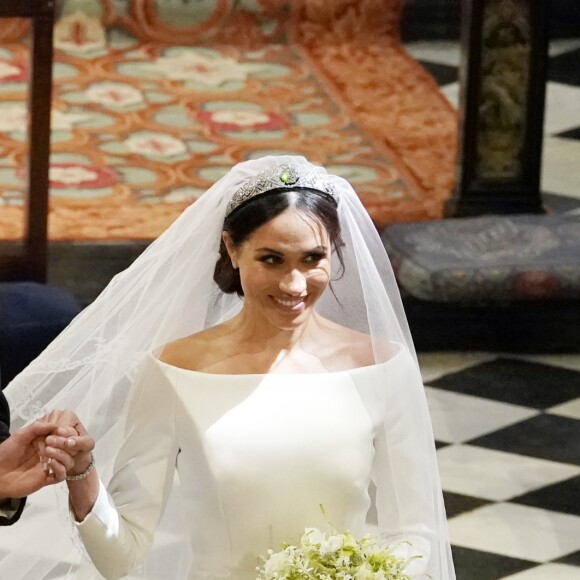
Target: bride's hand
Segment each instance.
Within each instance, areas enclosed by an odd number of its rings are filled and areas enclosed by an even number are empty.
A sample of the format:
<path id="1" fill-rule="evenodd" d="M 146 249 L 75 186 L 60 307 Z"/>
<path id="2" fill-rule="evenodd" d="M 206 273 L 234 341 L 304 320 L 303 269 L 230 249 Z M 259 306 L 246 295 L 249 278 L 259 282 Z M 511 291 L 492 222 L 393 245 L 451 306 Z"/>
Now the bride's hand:
<path id="1" fill-rule="evenodd" d="M 94 439 L 88 433 L 75 413 L 69 410 L 54 410 L 43 418 L 43 421 L 59 426 L 57 430 L 46 438 L 39 451 L 41 455 L 51 459 L 55 459 L 67 467 L 67 477 L 73 477 L 83 473 L 88 469 L 92 461 L 92 451 L 95 445 Z"/>
<path id="2" fill-rule="evenodd" d="M 70 469 L 67 465 L 67 480 L 70 502 L 76 521 L 83 521 L 91 511 L 98 495 L 100 486 L 98 476 L 92 462 L 92 451 L 95 445 L 94 439 L 90 436 L 75 413 L 69 410 L 55 410 L 48 414 L 44 420 L 58 426 L 57 431 L 46 438 L 44 452 L 49 459 L 64 460 L 68 457 Z"/>

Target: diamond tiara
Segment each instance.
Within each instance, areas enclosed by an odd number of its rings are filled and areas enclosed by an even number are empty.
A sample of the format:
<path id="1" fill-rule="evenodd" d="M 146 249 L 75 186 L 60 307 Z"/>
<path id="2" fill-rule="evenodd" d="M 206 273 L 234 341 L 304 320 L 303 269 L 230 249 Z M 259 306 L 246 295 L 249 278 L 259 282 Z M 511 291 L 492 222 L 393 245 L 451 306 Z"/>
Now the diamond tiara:
<path id="1" fill-rule="evenodd" d="M 328 197 L 337 205 L 337 192 L 328 175 L 323 169 L 312 166 L 299 166 L 292 164 L 283 164 L 259 173 L 235 192 L 227 207 L 226 217 L 230 215 L 233 211 L 250 199 L 274 190 L 304 188 L 317 191 L 322 195 Z"/>

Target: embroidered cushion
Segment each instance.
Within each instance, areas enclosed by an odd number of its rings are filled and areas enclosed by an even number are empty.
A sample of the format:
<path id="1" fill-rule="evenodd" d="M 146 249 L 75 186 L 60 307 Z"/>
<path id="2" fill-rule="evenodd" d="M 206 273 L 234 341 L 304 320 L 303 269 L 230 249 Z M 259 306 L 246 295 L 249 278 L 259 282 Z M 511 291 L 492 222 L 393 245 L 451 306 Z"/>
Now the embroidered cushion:
<path id="1" fill-rule="evenodd" d="M 446 302 L 563 299 L 580 299 L 580 215 L 518 215 L 452 219 L 389 226 L 382 233 L 381 237 L 389 254 L 402 291 L 422 300 Z"/>

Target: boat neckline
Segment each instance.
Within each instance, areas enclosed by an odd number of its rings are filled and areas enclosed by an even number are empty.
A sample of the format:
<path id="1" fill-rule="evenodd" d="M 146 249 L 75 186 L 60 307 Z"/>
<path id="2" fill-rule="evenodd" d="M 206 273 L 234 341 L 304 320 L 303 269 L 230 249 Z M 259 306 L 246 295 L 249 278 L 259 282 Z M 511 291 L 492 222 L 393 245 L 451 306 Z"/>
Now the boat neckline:
<path id="1" fill-rule="evenodd" d="M 220 378 L 227 377 L 247 377 L 286 376 L 294 377 L 295 376 L 334 376 L 342 374 L 350 374 L 384 366 L 389 364 L 398 359 L 405 350 L 404 346 L 401 343 L 391 342 L 399 347 L 397 352 L 388 360 L 370 365 L 335 371 L 321 372 L 301 372 L 292 373 L 288 372 L 260 373 L 240 373 L 236 374 L 224 373 L 213 373 L 180 367 L 170 364 L 159 359 L 153 351 L 148 354 L 155 362 L 164 367 L 181 372 L 210 377 L 216 377 Z"/>

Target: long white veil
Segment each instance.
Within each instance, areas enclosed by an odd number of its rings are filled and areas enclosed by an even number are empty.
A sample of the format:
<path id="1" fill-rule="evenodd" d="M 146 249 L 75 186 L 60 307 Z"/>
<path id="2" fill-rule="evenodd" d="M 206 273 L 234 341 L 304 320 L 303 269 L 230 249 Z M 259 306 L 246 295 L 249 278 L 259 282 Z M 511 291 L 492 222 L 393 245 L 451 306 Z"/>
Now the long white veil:
<path id="1" fill-rule="evenodd" d="M 153 348 L 211 326 L 234 315 L 243 304 L 237 296 L 221 293 L 213 279 L 226 207 L 234 192 L 261 172 L 285 164 L 313 168 L 303 157 L 278 156 L 239 163 L 197 201 L 125 271 L 116 276 L 93 304 L 81 313 L 61 335 L 5 389 L 14 420 L 12 429 L 53 408 L 73 408 L 97 442 L 95 457 L 101 479 L 106 485 L 111 477 L 114 460 L 122 443 L 123 407 L 140 363 Z M 380 473 L 376 474 L 380 532 L 394 534 L 398 531 L 421 536 L 426 544 L 426 571 L 436 580 L 455 580 L 430 420 L 413 346 L 393 272 L 376 229 L 348 181 L 328 175 L 336 190 L 344 248 L 345 272 L 321 298 L 316 311 L 344 326 L 368 333 L 372 336 L 376 363 L 384 361 L 389 355 L 387 346 L 391 341 L 403 344 L 414 368 L 405 384 L 394 386 L 386 375 L 383 396 L 366 402 L 370 412 L 397 412 L 384 421 L 385 427 L 376 451 L 386 455 Z M 65 484 L 32 495 L 18 525 L 0 530 L 0 578 L 29 580 L 66 577 L 87 578 L 95 575 L 69 520 Z M 136 578 L 185 578 L 191 557 L 187 542 L 163 543 L 164 530 L 176 530 L 179 525 L 180 502 L 178 484 L 163 518 L 148 562 L 134 573 Z M 397 531 L 398 521 L 411 522 L 411 529 Z"/>

